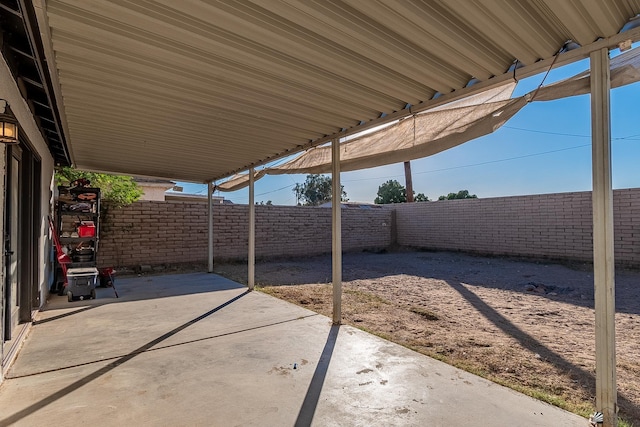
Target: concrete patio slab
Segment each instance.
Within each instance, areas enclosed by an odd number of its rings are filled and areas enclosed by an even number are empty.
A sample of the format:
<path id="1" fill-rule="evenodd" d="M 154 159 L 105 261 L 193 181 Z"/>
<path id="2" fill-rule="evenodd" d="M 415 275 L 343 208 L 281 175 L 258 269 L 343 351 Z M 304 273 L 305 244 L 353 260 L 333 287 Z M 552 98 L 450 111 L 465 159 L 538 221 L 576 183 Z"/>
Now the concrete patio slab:
<path id="1" fill-rule="evenodd" d="M 112 289 L 98 289 L 98 300 L 67 302 L 65 297 L 54 297 L 39 316 L 5 382 L 0 387 L 0 426 L 75 425 L 112 426 L 444 426 L 587 426 L 586 420 L 354 328 L 332 326 L 328 318 L 258 292 L 247 293 L 245 287 L 213 274 L 192 274 L 123 278 L 115 281 L 120 298 L 116 299 Z"/>

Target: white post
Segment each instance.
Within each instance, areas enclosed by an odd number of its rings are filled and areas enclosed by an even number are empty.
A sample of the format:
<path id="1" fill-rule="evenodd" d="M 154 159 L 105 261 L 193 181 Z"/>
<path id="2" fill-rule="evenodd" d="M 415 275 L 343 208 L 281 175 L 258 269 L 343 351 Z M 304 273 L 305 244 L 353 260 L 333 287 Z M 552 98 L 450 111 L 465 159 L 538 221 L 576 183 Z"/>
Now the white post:
<path id="1" fill-rule="evenodd" d="M 208 272 L 213 273 L 214 269 L 214 265 L 213 248 L 214 244 L 213 227 L 213 209 L 212 205 L 213 191 L 213 184 L 214 183 L 210 182 L 207 184 L 208 188 L 207 196 L 208 204 L 207 214 L 208 216 Z"/>
<path id="2" fill-rule="evenodd" d="M 254 170 L 252 167 L 249 171 L 249 213 L 248 248 L 248 289 L 253 291 L 255 282 L 255 213 L 254 190 Z"/>
<path id="3" fill-rule="evenodd" d="M 616 352 L 615 345 L 615 282 L 613 208 L 613 196 L 611 172 L 610 88 L 610 69 L 609 52 L 607 48 L 592 52 L 590 56 L 591 78 L 592 159 L 593 183 L 592 199 L 593 209 L 594 284 L 595 294 L 596 401 L 596 410 L 604 413 L 604 427 L 615 427 L 617 423 Z"/>
<path id="4" fill-rule="evenodd" d="M 338 326 L 341 322 L 341 308 L 342 286 L 342 256 L 341 233 L 341 196 L 340 171 L 340 148 L 339 139 L 335 138 L 332 142 L 332 271 L 333 293 L 333 324 Z"/>

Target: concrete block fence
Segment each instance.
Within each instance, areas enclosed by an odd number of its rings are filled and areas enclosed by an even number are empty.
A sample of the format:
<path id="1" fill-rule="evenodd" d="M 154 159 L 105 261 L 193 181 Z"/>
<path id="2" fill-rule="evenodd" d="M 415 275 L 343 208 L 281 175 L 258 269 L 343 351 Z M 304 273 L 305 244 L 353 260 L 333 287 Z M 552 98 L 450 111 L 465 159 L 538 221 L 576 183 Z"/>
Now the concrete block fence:
<path id="1" fill-rule="evenodd" d="M 592 261 L 592 217 L 591 192 L 567 193 L 444 201 L 396 205 L 397 241 L 400 245 L 425 249 L 462 251 L 481 254 L 519 256 L 565 260 Z M 614 227 L 616 264 L 640 267 L 640 189 L 614 190 Z"/>
<path id="2" fill-rule="evenodd" d="M 98 262 L 99 266 L 133 267 L 143 265 L 206 263 L 208 242 L 206 203 L 178 201 L 142 201 L 123 208 L 110 210 L 102 223 Z M 316 255 L 331 252 L 331 208 L 256 205 L 256 258 Z M 343 251 L 374 250 L 388 247 L 391 242 L 391 228 L 392 211 L 388 209 L 342 209 Z M 241 260 L 247 258 L 248 246 L 248 205 L 214 205 L 214 260 Z"/>
<path id="3" fill-rule="evenodd" d="M 590 192 L 569 193 L 444 201 L 388 205 L 380 209 L 342 209 L 343 251 L 377 250 L 396 244 L 403 246 L 435 250 L 449 250 L 491 255 L 519 256 L 588 262 L 592 260 L 592 216 Z M 207 263 L 207 218 L 206 203 L 178 201 L 154 202 L 146 200 L 121 209 L 111 210 L 103 223 L 98 260 L 100 266 L 130 267 L 144 265 Z M 316 255 L 331 252 L 331 208 L 257 205 L 256 210 L 256 256 L 260 258 Z M 640 189 L 614 190 L 615 252 L 617 264 L 640 267 Z M 247 258 L 248 222 L 248 205 L 214 205 L 214 255 L 216 260 L 241 260 Z"/>

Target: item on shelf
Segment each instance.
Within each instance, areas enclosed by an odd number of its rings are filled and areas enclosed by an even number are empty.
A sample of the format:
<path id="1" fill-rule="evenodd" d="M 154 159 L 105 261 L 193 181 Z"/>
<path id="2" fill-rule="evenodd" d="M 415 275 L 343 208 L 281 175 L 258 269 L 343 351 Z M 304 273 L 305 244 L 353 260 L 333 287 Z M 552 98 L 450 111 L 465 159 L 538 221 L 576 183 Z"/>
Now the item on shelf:
<path id="1" fill-rule="evenodd" d="M 78 227 L 78 233 L 79 237 L 83 238 L 88 237 L 95 237 L 96 230 L 95 225 L 93 221 L 81 221 L 79 226 Z"/>
<path id="2" fill-rule="evenodd" d="M 89 262 L 93 261 L 93 255 L 89 254 L 87 255 L 73 255 L 72 257 L 72 261 L 75 262 Z"/>
<path id="3" fill-rule="evenodd" d="M 90 212 L 91 210 L 91 203 L 82 202 L 78 203 L 68 206 L 69 211 L 80 212 Z"/>
<path id="4" fill-rule="evenodd" d="M 84 245 L 84 243 L 80 243 L 73 251 L 72 258 L 74 262 L 89 262 L 94 260 L 95 251 L 93 247 Z"/>
<path id="5" fill-rule="evenodd" d="M 69 186 L 70 189 L 77 188 L 79 187 L 82 188 L 90 187 L 90 182 L 88 179 L 84 178 L 80 178 L 71 182 Z"/>
<path id="6" fill-rule="evenodd" d="M 81 193 L 76 196 L 77 200 L 85 201 L 89 201 L 94 200 L 97 198 L 97 194 L 95 193 Z"/>

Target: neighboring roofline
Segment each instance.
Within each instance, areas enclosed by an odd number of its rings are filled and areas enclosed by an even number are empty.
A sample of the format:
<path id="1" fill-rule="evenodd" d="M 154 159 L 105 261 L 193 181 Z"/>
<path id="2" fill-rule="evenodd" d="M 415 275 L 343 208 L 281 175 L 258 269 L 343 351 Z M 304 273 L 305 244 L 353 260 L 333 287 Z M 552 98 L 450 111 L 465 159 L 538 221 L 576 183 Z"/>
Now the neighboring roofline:
<path id="1" fill-rule="evenodd" d="M 171 186 L 171 189 L 174 185 L 175 187 L 175 182 L 171 180 L 160 178 L 151 178 L 137 177 L 133 177 L 133 181 L 139 184 L 166 184 Z"/>
<path id="2" fill-rule="evenodd" d="M 165 192 L 165 200 L 186 201 L 207 202 L 208 198 L 206 195 L 192 194 L 187 194 L 176 192 L 167 191 L 169 192 Z M 215 204 L 232 204 L 231 201 L 221 196 L 212 196 L 212 200 L 221 202 Z"/>

